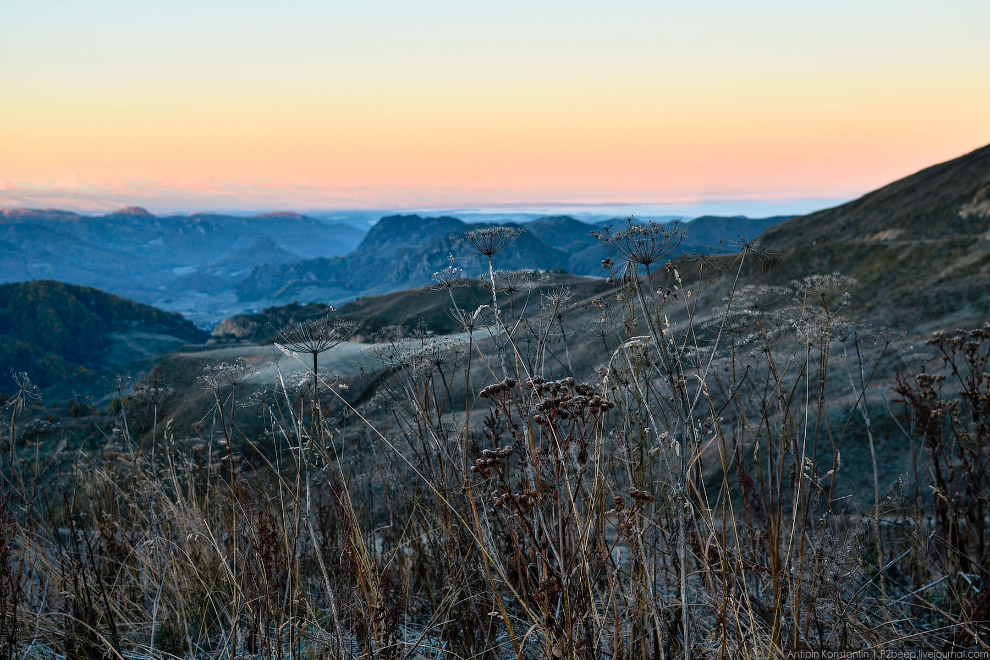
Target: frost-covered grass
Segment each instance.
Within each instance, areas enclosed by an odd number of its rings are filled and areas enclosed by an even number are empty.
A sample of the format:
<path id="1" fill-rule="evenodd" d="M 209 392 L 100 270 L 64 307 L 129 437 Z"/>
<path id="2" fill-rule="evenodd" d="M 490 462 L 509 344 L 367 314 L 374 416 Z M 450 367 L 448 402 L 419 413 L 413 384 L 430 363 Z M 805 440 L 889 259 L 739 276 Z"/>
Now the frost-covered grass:
<path id="1" fill-rule="evenodd" d="M 477 235 L 464 239 L 492 264 L 481 277 L 490 294 L 479 308 L 463 308 L 452 291 L 465 282 L 455 268 L 437 272 L 437 288 L 448 291 L 459 334 L 445 339 L 383 331 L 369 348 L 340 343 L 354 329 L 333 319 L 280 333 L 281 357 L 263 369 L 234 361 L 208 368 L 197 383 L 214 405 L 195 425 L 179 425 L 168 411 L 183 392 L 148 384 L 114 412 L 111 433 L 100 451 L 66 462 L 44 454 L 20 426 L 33 391 L 27 382 L 6 406 L 0 534 L 0 648 L 10 657 L 618 658 L 783 657 L 798 650 L 987 649 L 988 596 L 987 470 L 990 435 L 990 327 L 937 335 L 926 349 L 942 359 L 938 374 L 910 374 L 897 337 L 844 319 L 848 278 L 812 274 L 787 286 L 742 287 L 738 273 L 763 255 L 746 245 L 729 270 L 686 279 L 666 260 L 679 240 L 674 229 L 649 224 L 600 234 L 620 261 L 602 264 L 615 288 L 590 302 L 594 322 L 573 323 L 574 293 L 535 274 L 499 273 L 498 253 L 513 236 Z M 357 400 L 325 367 L 336 350 L 363 364 L 375 395 Z M 890 448 L 898 447 L 902 478 L 888 481 Z M 138 408 L 149 423 L 134 425 Z"/>

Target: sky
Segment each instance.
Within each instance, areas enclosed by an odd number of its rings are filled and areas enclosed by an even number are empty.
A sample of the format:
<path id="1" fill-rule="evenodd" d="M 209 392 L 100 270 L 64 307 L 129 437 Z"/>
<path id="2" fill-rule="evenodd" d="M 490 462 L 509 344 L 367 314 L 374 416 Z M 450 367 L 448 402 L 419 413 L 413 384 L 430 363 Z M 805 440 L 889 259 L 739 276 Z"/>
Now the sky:
<path id="1" fill-rule="evenodd" d="M 436 2 L 428 0 L 302 1 L 99 1 L 2 0 L 0 12 L 0 205 L 99 210 L 138 204 L 150 210 L 539 207 L 630 204 L 638 208 L 802 212 L 850 198 L 920 169 L 990 143 L 990 2 L 979 0 L 692 1 Z"/>

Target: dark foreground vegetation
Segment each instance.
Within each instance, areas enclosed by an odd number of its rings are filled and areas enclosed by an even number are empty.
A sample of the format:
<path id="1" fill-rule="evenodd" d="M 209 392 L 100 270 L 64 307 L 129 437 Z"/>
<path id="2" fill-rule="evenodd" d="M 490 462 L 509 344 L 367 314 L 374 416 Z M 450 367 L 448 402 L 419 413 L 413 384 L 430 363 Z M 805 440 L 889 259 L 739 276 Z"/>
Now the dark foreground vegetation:
<path id="1" fill-rule="evenodd" d="M 485 303 L 465 308 L 457 291 L 466 281 L 453 265 L 435 275 L 437 289 L 448 292 L 457 333 L 441 338 L 384 329 L 375 338 L 374 394 L 359 400 L 320 364 L 357 330 L 354 322 L 333 315 L 292 324 L 277 332 L 276 347 L 308 367 L 299 378 L 271 368 L 264 379 L 243 362 L 212 365 L 199 378 L 213 405 L 194 425 L 179 425 L 171 414 L 181 393 L 150 380 L 96 418 L 107 434 L 100 450 L 75 455 L 52 430 L 25 422 L 37 392 L 22 375 L 4 410 L 0 520 L 0 648 L 2 657 L 521 658 L 775 658 L 801 651 L 987 650 L 990 646 L 990 501 L 990 324 L 936 335 L 912 358 L 900 337 L 844 319 L 850 280 L 838 275 L 810 275 L 784 285 L 747 286 L 739 274 L 767 257 L 749 244 L 732 260 L 667 263 L 679 240 L 676 228 L 633 224 L 599 233 L 614 256 L 603 263 L 613 288 L 589 301 L 592 320 L 573 325 L 574 291 L 549 285 L 539 274 L 498 272 L 498 254 L 515 235 L 505 226 L 468 232 L 462 244 L 488 263 Z"/>

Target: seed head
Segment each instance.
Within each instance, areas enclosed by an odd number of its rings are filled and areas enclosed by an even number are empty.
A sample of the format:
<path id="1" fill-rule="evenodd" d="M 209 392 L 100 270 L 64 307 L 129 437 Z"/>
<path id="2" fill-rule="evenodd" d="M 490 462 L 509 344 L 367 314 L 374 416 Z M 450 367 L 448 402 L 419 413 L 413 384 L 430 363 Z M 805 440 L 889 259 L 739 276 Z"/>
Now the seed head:
<path id="1" fill-rule="evenodd" d="M 837 307 L 845 304 L 849 298 L 847 291 L 856 283 L 855 279 L 836 272 L 828 274 L 814 274 L 792 282 L 792 286 L 796 289 L 799 303 L 807 299 L 819 300 L 832 311 Z"/>
<path id="2" fill-rule="evenodd" d="M 557 309 L 567 304 L 574 296 L 573 292 L 569 286 L 562 286 L 548 291 L 544 295 L 547 302 L 550 307 Z"/>
<path id="3" fill-rule="evenodd" d="M 434 290 L 452 289 L 467 286 L 467 282 L 463 277 L 463 270 L 454 266 L 453 254 L 448 255 L 448 266 L 441 270 L 434 273 L 433 275 L 434 285 L 430 286 Z"/>
<path id="4" fill-rule="evenodd" d="M 593 236 L 613 249 L 629 263 L 647 266 L 664 260 L 675 252 L 685 235 L 685 231 L 675 224 L 673 227 L 662 225 L 652 220 L 645 224 L 636 224 L 634 218 L 629 216 L 625 228 L 614 230 L 610 225 L 601 230 L 592 232 Z"/>
<path id="5" fill-rule="evenodd" d="M 147 403 L 154 405 L 160 405 L 171 399 L 175 391 L 173 387 L 161 384 L 157 382 L 153 382 L 152 384 L 140 385 L 134 390 L 134 397 Z"/>
<path id="6" fill-rule="evenodd" d="M 549 276 L 545 273 L 534 270 L 499 271 L 494 272 L 495 289 L 499 292 L 511 294 L 521 291 L 535 289 L 541 284 L 549 281 Z M 488 280 L 488 274 L 484 274 L 479 277 L 486 286 L 492 286 Z"/>
<path id="7" fill-rule="evenodd" d="M 41 393 L 39 388 L 31 380 L 26 372 L 19 372 L 12 369 L 10 372 L 10 378 L 17 389 L 16 393 L 11 398 L 10 404 L 22 408 L 29 402 L 37 401 L 41 399 Z"/>
<path id="8" fill-rule="evenodd" d="M 301 353 L 315 354 L 326 351 L 345 341 L 352 336 L 358 327 L 355 322 L 338 317 L 331 306 L 325 317 L 292 324 L 278 331 L 276 335 L 276 343 L 294 351 Z"/>
<path id="9" fill-rule="evenodd" d="M 225 385 L 237 385 L 250 378 L 257 373 L 257 369 L 253 366 L 246 363 L 243 358 L 239 358 L 232 363 L 224 362 L 213 365 L 207 365 L 198 379 L 206 390 L 216 390 Z M 149 402 L 157 402 L 148 397 L 156 397 L 163 401 L 171 395 L 170 388 L 153 387 L 143 390 L 148 393 L 141 398 Z"/>
<path id="10" fill-rule="evenodd" d="M 519 229 L 512 227 L 497 226 L 477 229 L 467 232 L 461 237 L 453 237 L 455 243 L 480 256 L 490 257 L 500 252 L 521 233 Z"/>

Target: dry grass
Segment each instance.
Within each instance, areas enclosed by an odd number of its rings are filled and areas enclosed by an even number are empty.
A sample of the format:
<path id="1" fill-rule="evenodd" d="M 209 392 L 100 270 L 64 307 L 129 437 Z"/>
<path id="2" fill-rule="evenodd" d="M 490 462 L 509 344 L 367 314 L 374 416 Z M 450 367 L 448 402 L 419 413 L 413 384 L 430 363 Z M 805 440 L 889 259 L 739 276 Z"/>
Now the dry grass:
<path id="1" fill-rule="evenodd" d="M 236 364 L 210 369 L 200 383 L 213 396 L 214 408 L 195 428 L 176 429 L 166 413 L 172 393 L 157 384 L 145 387 L 140 404 L 151 419 L 149 434 L 135 438 L 127 421 L 136 408 L 120 405 L 104 450 L 68 461 L 40 453 L 17 423 L 29 390 L 8 402 L 0 523 L 0 647 L 5 657 L 518 658 L 775 658 L 805 650 L 988 649 L 988 441 L 990 437 L 990 327 L 933 338 L 945 375 L 900 376 L 889 392 L 874 382 L 899 349 L 882 333 L 842 321 L 847 279 L 814 275 L 785 287 L 736 287 L 738 272 L 761 255 L 747 246 L 733 272 L 718 274 L 729 293 L 718 309 L 697 309 L 706 278 L 687 288 L 666 258 L 679 238 L 656 225 L 601 236 L 627 261 L 611 274 L 615 290 L 593 301 L 600 315 L 594 328 L 570 327 L 571 292 L 525 277 L 510 281 L 494 269 L 508 235 L 475 240 L 488 265 L 489 301 L 476 309 L 451 308 L 462 331 L 454 340 L 381 334 L 373 348 L 381 362 L 374 399 L 354 408 L 304 345 L 308 376 L 291 382 L 279 372 L 264 390 L 245 385 L 250 369 Z M 900 443 L 912 469 L 891 489 L 878 458 L 889 443 Z M 847 483 L 846 455 L 871 455 L 868 483 Z M 449 269 L 438 276 L 438 287 L 449 291 L 461 282 Z M 584 379 L 575 373 L 594 351 L 598 367 Z"/>

